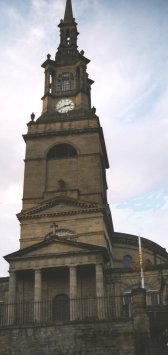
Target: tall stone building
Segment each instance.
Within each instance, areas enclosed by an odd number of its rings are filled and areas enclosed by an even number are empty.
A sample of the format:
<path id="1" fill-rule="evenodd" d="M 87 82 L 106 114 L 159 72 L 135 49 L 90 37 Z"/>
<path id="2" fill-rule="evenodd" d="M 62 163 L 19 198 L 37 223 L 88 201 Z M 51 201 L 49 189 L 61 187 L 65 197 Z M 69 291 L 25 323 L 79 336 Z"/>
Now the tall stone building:
<path id="1" fill-rule="evenodd" d="M 45 79 L 42 114 L 37 120 L 32 113 L 27 132 L 24 136 L 26 147 L 23 201 L 22 211 L 17 215 L 21 226 L 20 250 L 6 256 L 10 269 L 10 278 L 0 278 L 0 341 L 1 345 L 0 355 L 43 354 L 74 355 L 97 354 L 112 355 L 154 354 L 152 346 L 156 333 L 160 335 L 155 348 L 166 354 L 166 330 L 168 318 L 168 255 L 165 249 L 142 237 L 143 264 L 139 265 L 138 237 L 114 232 L 111 214 L 107 199 L 106 170 L 109 166 L 103 132 L 96 110 L 91 103 L 91 86 L 94 82 L 88 77 L 87 66 L 90 61 L 84 55 L 84 51 L 79 51 L 77 43 L 78 34 L 77 25 L 73 16 L 71 0 L 67 0 L 64 18 L 59 24 L 60 34 L 60 43 L 54 59 L 48 54 L 44 64 Z M 141 277 L 145 280 L 141 289 Z M 142 273 L 142 266 L 144 270 L 144 277 Z"/>

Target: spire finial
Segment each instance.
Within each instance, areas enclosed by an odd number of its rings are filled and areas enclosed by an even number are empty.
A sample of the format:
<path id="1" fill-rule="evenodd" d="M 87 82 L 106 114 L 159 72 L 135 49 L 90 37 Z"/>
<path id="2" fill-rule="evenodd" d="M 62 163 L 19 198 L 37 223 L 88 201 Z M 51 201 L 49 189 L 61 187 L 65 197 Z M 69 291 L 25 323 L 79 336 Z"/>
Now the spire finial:
<path id="1" fill-rule="evenodd" d="M 71 0 L 66 0 L 66 5 L 64 18 L 64 22 L 69 22 L 73 21 L 73 17 L 72 4 Z"/>

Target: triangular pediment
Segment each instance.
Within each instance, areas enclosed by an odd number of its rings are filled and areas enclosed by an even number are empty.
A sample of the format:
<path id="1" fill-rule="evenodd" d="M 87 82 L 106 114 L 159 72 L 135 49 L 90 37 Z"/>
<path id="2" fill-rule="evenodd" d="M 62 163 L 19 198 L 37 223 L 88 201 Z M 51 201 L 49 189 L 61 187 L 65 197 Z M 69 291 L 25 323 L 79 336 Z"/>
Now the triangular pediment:
<path id="1" fill-rule="evenodd" d="M 16 258 L 24 258 L 46 256 L 54 255 L 56 256 L 72 254 L 78 254 L 100 252 L 107 253 L 106 248 L 103 247 L 90 244 L 80 243 L 82 242 L 66 240 L 65 238 L 63 239 L 55 235 L 49 238 L 44 240 L 44 241 L 25 248 L 13 253 L 6 256 L 5 257 L 6 260 L 9 261 Z"/>
<path id="2" fill-rule="evenodd" d="M 86 249 L 81 248 L 83 247 L 77 245 L 71 244 L 65 242 L 61 242 L 56 240 L 55 241 L 38 249 L 30 251 L 28 254 L 30 256 L 51 255 L 55 254 L 57 255 L 70 253 L 74 253 L 78 252 L 79 253 L 83 251 L 84 250 L 86 251 Z"/>
<path id="3" fill-rule="evenodd" d="M 100 206 L 98 206 L 98 204 L 73 199 L 65 197 L 56 197 L 56 198 L 48 200 L 30 209 L 22 211 L 22 212 L 17 215 L 18 219 L 21 220 L 29 218 L 34 218 L 38 217 L 54 215 L 71 214 L 83 212 L 88 213 L 97 211 L 101 210 Z"/>

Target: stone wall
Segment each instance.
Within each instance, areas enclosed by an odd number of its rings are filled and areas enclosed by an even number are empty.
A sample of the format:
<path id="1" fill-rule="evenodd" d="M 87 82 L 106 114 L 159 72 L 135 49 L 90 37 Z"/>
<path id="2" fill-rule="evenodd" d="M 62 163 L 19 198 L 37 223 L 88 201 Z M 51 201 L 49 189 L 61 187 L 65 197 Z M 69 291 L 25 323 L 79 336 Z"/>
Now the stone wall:
<path id="1" fill-rule="evenodd" d="M 122 323 L 102 322 L 93 323 L 77 324 L 78 323 L 51 326 L 31 327 L 25 327 L 0 330 L 0 355 L 96 355 L 135 355 L 133 328 L 132 321 Z"/>
<path id="2" fill-rule="evenodd" d="M 110 320 L 85 321 L 57 322 L 54 326 L 49 323 L 46 325 L 39 325 L 35 323 L 31 326 L 12 326 L 0 328 L 0 355 L 149 355 L 150 335 L 150 329 L 149 320 L 145 311 L 145 304 L 146 294 L 145 290 L 140 288 L 133 291 L 132 294 L 132 319 L 128 320 L 119 320 L 114 322 L 113 318 Z"/>

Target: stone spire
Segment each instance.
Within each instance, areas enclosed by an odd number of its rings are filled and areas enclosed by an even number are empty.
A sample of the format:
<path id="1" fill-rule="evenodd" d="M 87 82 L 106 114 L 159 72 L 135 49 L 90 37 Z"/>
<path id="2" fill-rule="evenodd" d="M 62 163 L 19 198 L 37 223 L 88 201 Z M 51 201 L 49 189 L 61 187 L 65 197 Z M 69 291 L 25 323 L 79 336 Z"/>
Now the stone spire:
<path id="1" fill-rule="evenodd" d="M 64 18 L 64 23 L 68 23 L 73 22 L 73 17 L 72 4 L 71 0 L 67 0 L 66 3 L 65 13 Z"/>
<path id="2" fill-rule="evenodd" d="M 73 16 L 72 4 L 72 0 L 66 0 L 66 5 L 65 9 L 64 20 L 61 20 L 60 24 L 58 26 L 60 29 L 60 44 L 58 48 L 58 50 L 56 54 L 56 58 L 57 62 L 61 57 L 61 61 L 65 56 L 67 62 L 67 58 L 74 57 L 79 55 L 77 41 L 78 34 L 79 34 L 77 30 L 77 24 Z"/>

